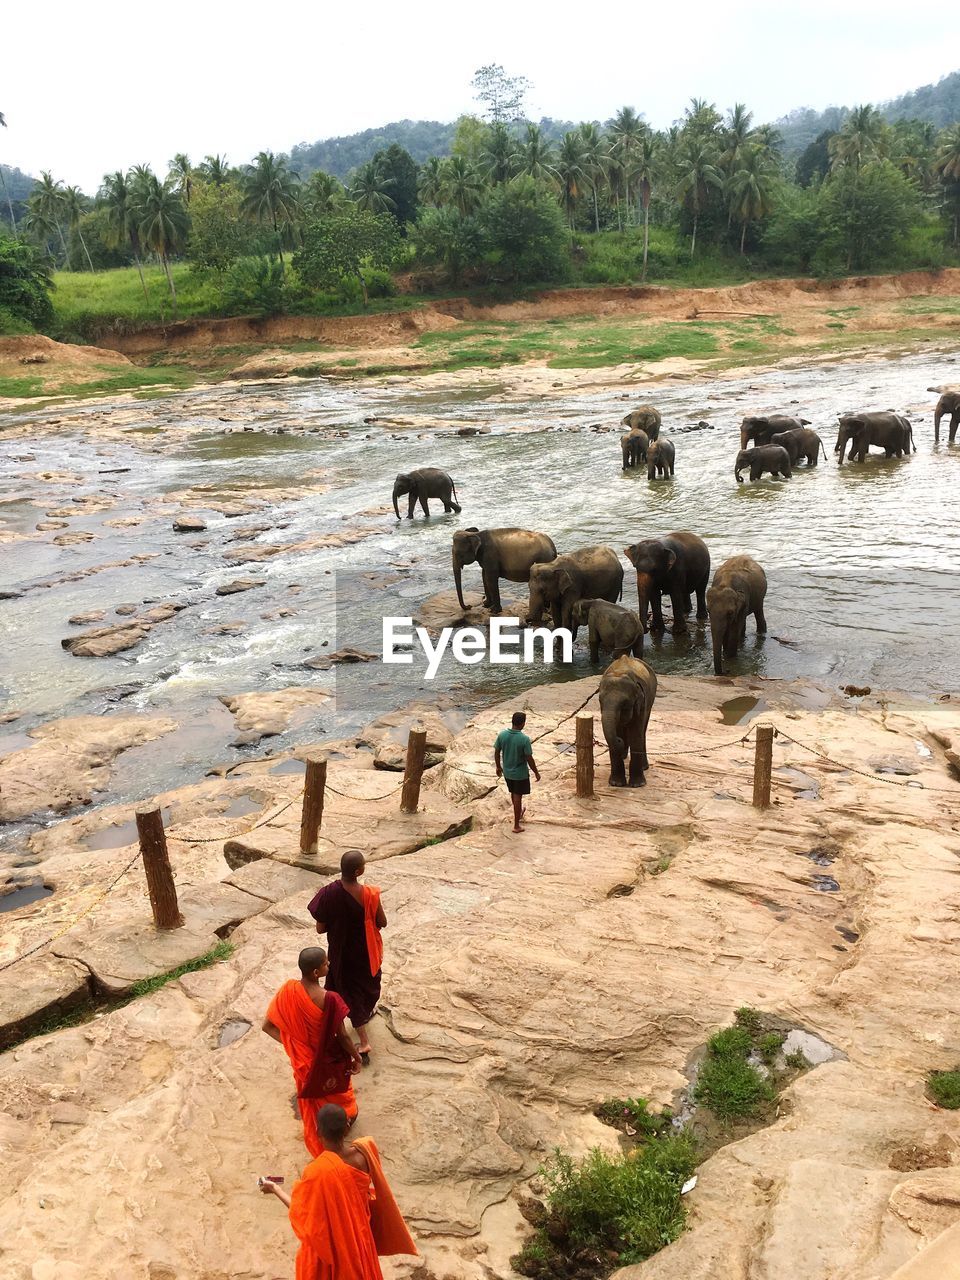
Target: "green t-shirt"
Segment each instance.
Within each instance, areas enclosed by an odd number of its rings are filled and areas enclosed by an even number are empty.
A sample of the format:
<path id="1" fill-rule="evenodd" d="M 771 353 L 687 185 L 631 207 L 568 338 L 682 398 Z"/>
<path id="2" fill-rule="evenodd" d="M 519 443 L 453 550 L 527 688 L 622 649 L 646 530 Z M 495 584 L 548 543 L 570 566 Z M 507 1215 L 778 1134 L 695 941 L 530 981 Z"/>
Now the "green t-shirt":
<path id="1" fill-rule="evenodd" d="M 495 750 L 500 750 L 503 773 L 506 778 L 516 780 L 526 779 L 530 776 L 526 758 L 532 754 L 532 743 L 529 737 L 521 731 L 512 728 L 503 730 L 498 734 L 495 744 Z"/>

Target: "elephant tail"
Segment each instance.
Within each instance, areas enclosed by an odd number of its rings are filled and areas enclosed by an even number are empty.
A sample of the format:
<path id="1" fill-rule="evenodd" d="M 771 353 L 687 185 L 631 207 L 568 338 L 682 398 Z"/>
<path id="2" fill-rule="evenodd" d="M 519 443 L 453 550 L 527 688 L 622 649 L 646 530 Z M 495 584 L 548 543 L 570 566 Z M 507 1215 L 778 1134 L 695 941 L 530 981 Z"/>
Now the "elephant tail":
<path id="1" fill-rule="evenodd" d="M 451 477 L 451 486 L 453 502 L 452 503 L 454 510 L 458 513 L 462 511 L 462 508 L 459 502 L 455 484 Z"/>
<path id="2" fill-rule="evenodd" d="M 823 443 L 821 438 L 819 441 L 819 447 L 823 455 L 824 460 L 827 461 L 827 457 Z"/>

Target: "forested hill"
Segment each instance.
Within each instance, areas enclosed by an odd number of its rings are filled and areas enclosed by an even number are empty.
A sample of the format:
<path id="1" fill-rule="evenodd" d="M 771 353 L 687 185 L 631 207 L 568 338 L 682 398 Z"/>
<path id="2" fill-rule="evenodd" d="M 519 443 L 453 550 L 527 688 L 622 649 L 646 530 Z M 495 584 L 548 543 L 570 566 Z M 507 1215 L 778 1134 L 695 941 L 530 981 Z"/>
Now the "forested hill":
<path id="1" fill-rule="evenodd" d="M 15 202 L 25 201 L 34 184 L 35 180 L 32 176 L 24 173 L 18 168 L 0 164 L 9 198 Z M 3 199 L 3 191 L 0 189 L 0 199 Z"/>
<path id="2" fill-rule="evenodd" d="M 395 143 L 403 147 L 419 165 L 432 156 L 446 157 L 450 154 L 456 129 L 456 122 L 417 121 L 403 120 L 350 135 L 294 145 L 290 153 L 291 167 L 305 177 L 317 169 L 323 170 L 342 180 L 354 169 L 372 158 L 376 152 Z M 539 123 L 542 134 L 552 142 L 558 142 L 564 132 L 576 126 L 570 122 L 544 118 Z"/>
<path id="3" fill-rule="evenodd" d="M 879 111 L 890 122 L 904 119 L 918 119 L 929 123 L 940 129 L 960 120 L 960 70 L 943 77 L 937 84 L 923 86 L 891 101 L 880 104 Z M 774 123 L 783 141 L 783 151 L 788 157 L 798 155 L 825 130 L 837 131 L 848 116 L 850 108 L 831 106 L 820 112 L 807 108 L 798 108 Z"/>

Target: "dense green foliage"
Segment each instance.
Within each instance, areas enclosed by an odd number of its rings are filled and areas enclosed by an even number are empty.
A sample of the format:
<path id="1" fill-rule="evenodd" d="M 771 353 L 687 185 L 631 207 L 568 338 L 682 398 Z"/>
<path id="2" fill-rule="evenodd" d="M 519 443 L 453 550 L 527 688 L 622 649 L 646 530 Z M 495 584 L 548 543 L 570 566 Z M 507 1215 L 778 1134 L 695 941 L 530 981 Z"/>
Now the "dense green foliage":
<path id="1" fill-rule="evenodd" d="M 0 334 L 29 332 L 34 328 L 46 328 L 53 322 L 53 310 L 50 298 L 52 284 L 49 267 L 35 247 L 23 241 L 15 241 L 0 229 Z"/>
<path id="2" fill-rule="evenodd" d="M 960 1067 L 952 1071 L 937 1071 L 931 1072 L 928 1078 L 928 1089 L 935 1102 L 941 1107 L 947 1109 L 960 1109 Z"/>
<path id="3" fill-rule="evenodd" d="M 303 283 L 309 287 L 321 289 L 335 289 L 344 284 L 348 287 L 353 281 L 362 288 L 366 299 L 367 287 L 363 272 L 364 266 L 379 271 L 388 271 L 393 265 L 399 251 L 399 237 L 394 220 L 386 214 L 355 207 L 346 207 L 340 212 L 332 214 L 305 228 L 301 246 L 294 259 L 294 265 Z"/>
<path id="4" fill-rule="evenodd" d="M 701 1065 L 694 1094 L 697 1101 L 709 1107 L 722 1122 L 753 1116 L 776 1096 L 772 1085 L 748 1060 L 753 1048 L 753 1037 L 746 1027 L 738 1025 L 719 1031 L 708 1041 L 706 1057 Z"/>

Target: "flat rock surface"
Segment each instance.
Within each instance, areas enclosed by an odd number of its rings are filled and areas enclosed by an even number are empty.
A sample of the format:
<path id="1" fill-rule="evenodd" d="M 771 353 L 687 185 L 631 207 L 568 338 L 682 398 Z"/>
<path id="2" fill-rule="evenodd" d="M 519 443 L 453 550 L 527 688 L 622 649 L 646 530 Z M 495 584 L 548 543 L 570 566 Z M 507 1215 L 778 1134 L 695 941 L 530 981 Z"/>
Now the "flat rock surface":
<path id="1" fill-rule="evenodd" d="M 221 696 L 220 700 L 234 716 L 237 729 L 242 732 L 251 732 L 261 737 L 281 734 L 296 721 L 303 721 L 331 698 L 330 692 L 322 688 L 293 686 L 281 690 Z"/>
<path id="2" fill-rule="evenodd" d="M 381 887 L 388 923 L 381 1012 L 371 1025 L 372 1065 L 358 1077 L 359 1132 L 375 1135 L 398 1199 L 421 1245 L 423 1263 L 386 1263 L 387 1274 L 505 1280 L 522 1227 L 513 1197 L 555 1146 L 578 1156 L 597 1143 L 615 1150 L 617 1136 L 592 1115 L 599 1101 L 616 1096 L 670 1103 L 692 1054 L 744 1004 L 788 1017 L 846 1055 L 806 1071 L 785 1092 L 777 1120 L 715 1154 L 699 1168 L 685 1234 L 646 1263 L 620 1274 L 639 1280 L 880 1280 L 915 1259 L 960 1217 L 960 1114 L 935 1109 L 923 1093 L 927 1071 L 955 1066 L 960 1033 L 955 977 L 960 959 L 960 796 L 933 733 L 957 740 L 956 705 L 910 703 L 893 695 L 883 706 L 803 705 L 792 686 L 764 682 L 765 718 L 844 764 L 864 768 L 870 756 L 917 757 L 913 742 L 931 745 L 911 788 L 874 781 L 776 739 L 771 809 L 751 807 L 753 745 L 720 719 L 720 704 L 749 685 L 663 678 L 650 729 L 651 768 L 645 790 L 609 789 L 600 749 L 595 799 L 574 797 L 573 715 L 596 709 L 595 678 L 537 689 L 478 716 L 456 736 L 424 795 L 425 811 L 442 801 L 474 817 L 471 831 L 385 859 L 373 817 L 395 804 L 329 797 L 331 832 L 339 806 L 373 860 L 367 879 Z M 0 1259 L 10 1280 L 110 1280 L 123 1268 L 129 1276 L 270 1279 L 292 1272 L 295 1243 L 284 1215 L 253 1188 L 260 1171 L 295 1177 L 306 1161 L 284 1052 L 256 1030 L 273 991 L 294 972 L 297 951 L 315 935 L 305 909 L 312 881 L 236 927 L 233 956 L 85 1025 L 36 1038 L 0 1056 L 0 1141 L 6 1168 L 0 1200 Z M 493 735 L 522 704 L 544 778 L 528 800 L 525 833 L 512 836 L 505 790 L 486 778 Z M 292 808 L 244 839 L 295 838 L 297 778 L 270 780 Z M 334 761 L 329 780 L 342 791 L 380 790 L 387 778 Z M 210 872 L 208 848 L 172 843 L 178 881 Z M 184 835 L 216 830 L 214 816 L 186 818 L 202 797 L 198 787 L 172 825 Z M 812 878 L 827 847 L 838 892 L 819 893 Z M 902 1151 L 936 1152 L 943 1163 L 903 1172 Z M 815 775 L 817 796 L 803 798 L 793 773 Z"/>

